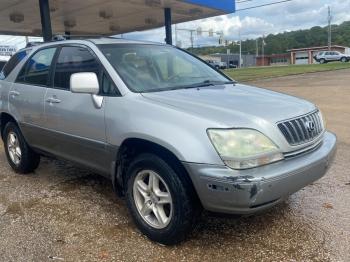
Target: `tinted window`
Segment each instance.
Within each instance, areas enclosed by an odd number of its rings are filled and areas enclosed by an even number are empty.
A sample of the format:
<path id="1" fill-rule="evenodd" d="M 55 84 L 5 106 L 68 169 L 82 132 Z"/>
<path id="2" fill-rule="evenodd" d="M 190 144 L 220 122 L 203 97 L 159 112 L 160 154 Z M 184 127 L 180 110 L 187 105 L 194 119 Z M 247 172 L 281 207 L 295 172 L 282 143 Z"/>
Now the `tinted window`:
<path id="1" fill-rule="evenodd" d="M 17 81 L 23 83 L 34 85 L 46 86 L 48 84 L 49 74 L 50 69 L 52 60 L 55 54 L 56 48 L 50 48 L 48 49 L 40 50 L 33 56 L 28 60 L 18 76 Z"/>
<path id="2" fill-rule="evenodd" d="M 20 52 L 19 52 L 13 55 L 11 58 L 6 64 L 3 69 L 0 75 L 0 79 L 5 79 L 19 63 L 26 57 L 27 53 L 27 51 L 25 50 Z"/>
<path id="3" fill-rule="evenodd" d="M 94 56 L 90 52 L 88 49 L 81 47 L 63 47 L 58 57 L 55 70 L 54 81 L 54 87 L 59 88 L 70 90 L 70 78 L 73 73 L 84 72 L 93 72 L 99 74 L 100 67 Z"/>

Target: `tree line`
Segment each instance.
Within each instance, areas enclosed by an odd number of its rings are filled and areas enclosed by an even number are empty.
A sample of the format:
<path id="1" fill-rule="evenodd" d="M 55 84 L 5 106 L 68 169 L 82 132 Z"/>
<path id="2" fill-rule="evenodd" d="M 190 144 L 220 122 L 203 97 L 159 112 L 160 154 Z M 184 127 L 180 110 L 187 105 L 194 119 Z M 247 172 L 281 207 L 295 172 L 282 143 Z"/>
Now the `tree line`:
<path id="1" fill-rule="evenodd" d="M 287 32 L 276 34 L 271 34 L 265 37 L 264 42 L 265 42 L 264 51 L 265 54 L 277 54 L 286 53 L 288 49 L 309 47 L 316 46 L 324 46 L 328 45 L 328 27 L 315 26 L 310 29 Z M 350 46 L 350 20 L 339 25 L 332 25 L 332 44 L 337 45 Z M 228 48 L 233 53 L 239 53 L 239 45 L 230 44 L 229 46 L 213 46 L 193 48 L 189 48 L 188 51 L 198 55 L 205 55 L 217 53 L 226 53 Z M 258 43 L 259 56 L 262 53 L 263 37 L 256 39 L 249 39 L 242 42 L 242 52 L 245 54 L 256 54 L 257 46 Z"/>

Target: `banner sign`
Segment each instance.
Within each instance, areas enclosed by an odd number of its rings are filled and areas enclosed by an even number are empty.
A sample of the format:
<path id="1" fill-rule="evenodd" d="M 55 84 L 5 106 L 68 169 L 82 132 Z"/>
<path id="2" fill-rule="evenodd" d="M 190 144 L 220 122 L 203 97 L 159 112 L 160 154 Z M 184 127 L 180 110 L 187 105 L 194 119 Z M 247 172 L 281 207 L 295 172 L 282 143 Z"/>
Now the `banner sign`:
<path id="1" fill-rule="evenodd" d="M 12 46 L 1 46 L 0 44 L 0 56 L 11 56 L 17 51 L 16 47 Z"/>
<path id="2" fill-rule="evenodd" d="M 220 10 L 228 13 L 232 13 L 235 12 L 236 8 L 236 1 L 234 0 L 184 0 L 184 2 L 190 3 L 192 4 L 205 6 L 209 8 Z"/>

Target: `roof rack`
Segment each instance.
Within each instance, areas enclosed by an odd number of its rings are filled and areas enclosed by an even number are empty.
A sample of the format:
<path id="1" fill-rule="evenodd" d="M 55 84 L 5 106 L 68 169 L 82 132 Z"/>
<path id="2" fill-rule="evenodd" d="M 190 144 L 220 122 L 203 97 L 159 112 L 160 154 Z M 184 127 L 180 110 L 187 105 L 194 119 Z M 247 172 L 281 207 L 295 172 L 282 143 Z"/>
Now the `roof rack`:
<path id="1" fill-rule="evenodd" d="M 51 41 L 50 42 L 62 41 L 69 40 L 75 40 L 92 39 L 101 38 L 118 39 L 123 39 L 119 37 L 108 36 L 98 35 L 54 35 Z M 28 48 L 40 45 L 46 43 L 44 42 L 35 41 L 33 42 L 28 42 L 25 47 L 26 48 Z"/>
<path id="2" fill-rule="evenodd" d="M 95 38 L 103 38 L 118 39 L 122 39 L 119 37 L 110 36 L 100 35 L 66 35 L 59 34 L 61 35 L 57 35 L 53 36 L 52 41 L 61 41 L 74 39 L 75 40 L 79 40 Z"/>
<path id="3" fill-rule="evenodd" d="M 27 48 L 40 45 L 44 43 L 43 42 L 39 42 L 37 41 L 35 42 L 28 42 L 25 47 L 26 48 Z"/>

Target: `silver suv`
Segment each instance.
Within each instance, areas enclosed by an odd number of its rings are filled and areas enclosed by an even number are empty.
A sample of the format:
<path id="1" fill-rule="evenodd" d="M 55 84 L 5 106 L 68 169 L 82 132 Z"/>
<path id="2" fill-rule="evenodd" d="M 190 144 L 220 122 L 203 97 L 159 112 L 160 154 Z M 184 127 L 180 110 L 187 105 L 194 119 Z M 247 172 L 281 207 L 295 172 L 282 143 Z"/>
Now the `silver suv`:
<path id="1" fill-rule="evenodd" d="M 325 130 L 321 113 L 315 105 L 298 98 L 254 87 L 238 84 L 203 61 L 175 47 L 159 44 L 102 38 L 98 39 L 54 42 L 22 50 L 13 56 L 1 73 L 0 88 L 1 133 L 8 162 L 15 172 L 22 174 L 30 173 L 38 167 L 41 156 L 53 156 L 72 161 L 110 178 L 117 193 L 125 198 L 131 214 L 138 228 L 152 240 L 169 245 L 181 242 L 194 227 L 202 209 L 233 214 L 250 214 L 267 209 L 285 200 L 288 196 L 323 176 L 334 157 L 336 145 L 336 136 Z"/>
<path id="2" fill-rule="evenodd" d="M 329 62 L 339 61 L 342 62 L 349 62 L 350 60 L 350 55 L 344 54 L 337 51 L 325 51 L 323 52 L 319 52 L 314 58 L 316 61 L 322 64 Z"/>

